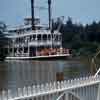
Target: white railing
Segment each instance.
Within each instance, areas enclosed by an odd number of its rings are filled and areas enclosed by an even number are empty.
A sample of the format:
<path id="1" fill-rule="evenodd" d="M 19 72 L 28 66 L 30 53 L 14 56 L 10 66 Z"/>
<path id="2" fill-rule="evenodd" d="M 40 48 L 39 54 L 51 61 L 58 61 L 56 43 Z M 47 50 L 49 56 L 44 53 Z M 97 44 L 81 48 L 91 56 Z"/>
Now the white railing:
<path id="1" fill-rule="evenodd" d="M 52 45 L 52 41 L 50 40 L 39 40 L 41 41 L 37 40 L 39 41 L 34 40 L 34 41 L 29 42 L 29 46 L 43 46 L 41 45 L 46 46 L 50 45 L 51 46 Z M 55 41 L 54 44 L 56 47 L 57 45 L 60 46 L 61 44 L 61 42 L 59 41 Z"/>
<path id="2" fill-rule="evenodd" d="M 15 94 L 17 95 L 15 96 L 11 95 L 13 94 L 13 91 L 9 90 L 8 91 L 4 90 L 2 91 L 2 95 L 0 96 L 0 100 L 13 100 L 26 99 L 31 97 L 34 98 L 32 97 L 44 96 L 50 94 L 56 93 L 58 92 L 62 92 L 68 90 L 74 89 L 76 88 L 88 86 L 96 84 L 99 84 L 100 82 L 100 76 L 95 76 L 97 77 L 92 76 L 80 78 L 75 79 L 66 81 L 65 79 L 65 81 L 57 82 L 43 84 L 39 85 L 35 85 L 26 87 L 20 88 L 17 89 Z"/>

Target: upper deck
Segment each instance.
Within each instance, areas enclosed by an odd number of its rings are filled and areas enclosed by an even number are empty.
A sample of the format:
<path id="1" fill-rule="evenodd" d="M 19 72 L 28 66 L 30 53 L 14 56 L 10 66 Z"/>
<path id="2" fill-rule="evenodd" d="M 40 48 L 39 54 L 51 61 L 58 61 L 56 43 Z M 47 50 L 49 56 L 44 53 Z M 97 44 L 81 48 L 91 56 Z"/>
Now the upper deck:
<path id="1" fill-rule="evenodd" d="M 26 32 L 28 31 L 24 32 L 18 33 L 20 32 L 16 33 L 10 34 L 6 37 L 13 39 L 14 38 L 21 38 L 31 36 L 35 35 L 33 36 L 37 35 L 35 36 L 42 35 L 51 35 L 52 33 L 51 34 L 50 30 L 36 30 L 34 31 L 30 31 Z M 54 31 L 54 33 L 52 34 L 56 35 L 61 35 L 61 33 L 57 31 Z"/>
<path id="2" fill-rule="evenodd" d="M 54 31 L 52 34 L 51 31 L 48 27 L 48 25 L 40 24 L 40 20 L 38 19 L 36 19 L 35 28 L 35 30 L 32 30 L 31 19 L 25 19 L 26 22 L 22 25 L 14 27 L 9 27 L 7 28 L 8 32 L 8 34 L 6 36 L 12 40 L 12 45 L 13 43 L 15 47 L 19 47 L 19 45 L 28 46 L 26 45 L 31 46 L 51 46 L 52 44 L 56 46 L 60 46 L 62 43 L 62 37 L 60 32 L 58 31 Z"/>

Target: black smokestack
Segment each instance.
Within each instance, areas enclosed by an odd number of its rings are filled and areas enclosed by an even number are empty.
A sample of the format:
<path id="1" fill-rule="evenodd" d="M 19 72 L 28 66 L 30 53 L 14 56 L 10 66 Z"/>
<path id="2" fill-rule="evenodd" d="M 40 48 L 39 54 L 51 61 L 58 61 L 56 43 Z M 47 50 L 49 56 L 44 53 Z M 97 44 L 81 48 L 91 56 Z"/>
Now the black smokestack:
<path id="1" fill-rule="evenodd" d="M 34 0 L 31 0 L 31 10 L 32 22 L 32 30 L 35 30 L 35 26 L 34 19 L 35 21 L 34 12 Z"/>
<path id="2" fill-rule="evenodd" d="M 49 29 L 51 29 L 51 0 L 48 0 L 48 8 L 49 20 Z"/>

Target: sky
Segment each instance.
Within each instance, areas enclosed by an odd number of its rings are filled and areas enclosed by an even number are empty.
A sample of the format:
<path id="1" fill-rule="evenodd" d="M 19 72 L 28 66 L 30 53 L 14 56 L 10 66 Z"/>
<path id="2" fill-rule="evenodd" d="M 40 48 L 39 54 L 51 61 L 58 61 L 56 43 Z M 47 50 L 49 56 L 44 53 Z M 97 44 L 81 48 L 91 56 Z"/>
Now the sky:
<path id="1" fill-rule="evenodd" d="M 89 23 L 90 23 L 94 20 L 96 21 L 100 21 L 100 0 L 52 0 L 52 17 L 55 18 L 59 16 L 65 16 L 66 21 L 69 15 L 73 20 L 75 22 L 79 22 L 84 24 Z M 24 18 L 29 16 L 31 15 L 30 2 L 32 0 L 0 0 L 0 21 L 2 21 L 6 23 L 8 25 L 13 25 L 11 26 L 23 24 L 23 20 Z M 39 16 L 41 18 L 42 22 L 43 23 L 47 23 L 48 21 L 48 14 L 46 9 L 44 10 L 42 10 L 35 8 L 35 16 Z M 35 0 L 35 6 L 40 6 L 47 7 L 47 0 Z"/>

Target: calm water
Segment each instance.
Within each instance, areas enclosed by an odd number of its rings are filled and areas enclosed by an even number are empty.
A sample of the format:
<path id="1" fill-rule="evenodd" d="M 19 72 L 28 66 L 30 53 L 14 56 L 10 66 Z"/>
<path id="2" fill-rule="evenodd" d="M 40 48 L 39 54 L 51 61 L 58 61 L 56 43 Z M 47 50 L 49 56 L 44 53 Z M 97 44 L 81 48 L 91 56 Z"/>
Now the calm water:
<path id="1" fill-rule="evenodd" d="M 82 76 L 87 74 L 88 70 L 87 66 L 85 64 L 81 63 L 78 61 L 69 61 L 65 60 L 67 61 L 12 61 L 0 63 L 0 89 L 8 89 L 6 88 L 14 89 L 18 87 L 29 86 L 27 85 L 37 84 L 53 81 L 57 80 L 56 79 L 56 76 L 57 72 L 63 72 L 64 74 L 64 79 L 72 78 Z"/>

